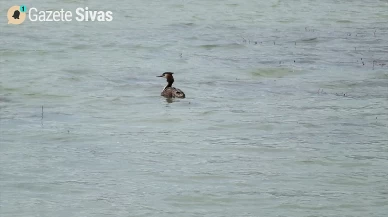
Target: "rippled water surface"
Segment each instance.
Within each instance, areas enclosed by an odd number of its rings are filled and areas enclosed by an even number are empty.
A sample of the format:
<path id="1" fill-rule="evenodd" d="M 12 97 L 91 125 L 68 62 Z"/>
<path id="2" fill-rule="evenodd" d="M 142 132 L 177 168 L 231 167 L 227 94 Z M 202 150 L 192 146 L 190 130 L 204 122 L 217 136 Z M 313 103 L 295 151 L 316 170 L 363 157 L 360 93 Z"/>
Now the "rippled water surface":
<path id="1" fill-rule="evenodd" d="M 12 3 L 0 1 L 0 171 L 0 213 L 2 217 L 29 216 L 234 216 L 363 216 L 384 217 L 388 212 L 388 9 L 388 1 L 317 1 L 313 0 L 291 1 L 189 1 L 183 0 L 147 1 L 27 0 L 23 4 L 43 10 L 73 10 L 87 6 L 91 10 L 112 10 L 113 22 L 94 22 L 42 23 L 26 21 L 20 26 L 7 25 L 6 12 Z M 167 100 L 159 96 L 166 80 L 155 77 L 165 71 L 175 71 L 175 86 L 185 91 L 186 99 Z"/>

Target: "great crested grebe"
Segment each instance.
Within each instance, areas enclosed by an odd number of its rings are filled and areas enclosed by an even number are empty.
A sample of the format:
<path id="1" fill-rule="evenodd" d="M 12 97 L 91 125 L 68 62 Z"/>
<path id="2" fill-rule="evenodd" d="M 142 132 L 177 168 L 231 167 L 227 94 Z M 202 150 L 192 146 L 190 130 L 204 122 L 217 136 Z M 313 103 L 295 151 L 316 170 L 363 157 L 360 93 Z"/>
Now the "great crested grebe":
<path id="1" fill-rule="evenodd" d="M 162 77 L 166 78 L 168 83 L 165 87 L 161 93 L 161 96 L 163 96 L 167 98 L 185 98 L 185 96 L 184 92 L 179 89 L 172 87 L 172 85 L 174 81 L 174 79 L 172 75 L 174 73 L 170 72 L 165 72 L 161 75 L 156 77 Z"/>

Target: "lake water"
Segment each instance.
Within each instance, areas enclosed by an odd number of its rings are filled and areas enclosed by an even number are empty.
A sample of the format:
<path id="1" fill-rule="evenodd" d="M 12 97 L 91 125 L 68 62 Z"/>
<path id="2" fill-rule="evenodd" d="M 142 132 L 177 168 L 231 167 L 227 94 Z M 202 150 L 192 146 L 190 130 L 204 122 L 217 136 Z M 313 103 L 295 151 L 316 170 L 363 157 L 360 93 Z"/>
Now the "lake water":
<path id="1" fill-rule="evenodd" d="M 0 1 L 0 213 L 2 217 L 48 216 L 96 216 L 221 216 L 267 216 L 288 217 L 319 216 L 384 217 L 388 212 L 388 0 L 324 1 L 305 0 L 297 1 L 207 1 L 203 0 L 131 1 L 45 0 L 37 1 L 27 0 L 19 3 L 42 10 L 74 10 L 79 7 L 113 12 L 113 22 L 49 22 L 43 23 L 27 21 L 20 25 L 7 25 L 6 10 L 17 2 Z M 159 96 L 166 80 L 155 77 L 166 71 L 175 72 L 175 86 L 185 91 L 186 99 L 167 100 Z"/>

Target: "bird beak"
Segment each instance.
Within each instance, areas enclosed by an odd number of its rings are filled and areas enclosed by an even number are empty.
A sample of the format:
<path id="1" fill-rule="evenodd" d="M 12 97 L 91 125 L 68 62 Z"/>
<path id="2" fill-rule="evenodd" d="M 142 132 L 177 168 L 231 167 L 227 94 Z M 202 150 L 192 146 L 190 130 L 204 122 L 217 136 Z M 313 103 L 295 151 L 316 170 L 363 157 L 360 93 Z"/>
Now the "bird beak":
<path id="1" fill-rule="evenodd" d="M 155 76 L 158 77 L 163 77 L 163 75 L 159 75 L 161 76 Z"/>

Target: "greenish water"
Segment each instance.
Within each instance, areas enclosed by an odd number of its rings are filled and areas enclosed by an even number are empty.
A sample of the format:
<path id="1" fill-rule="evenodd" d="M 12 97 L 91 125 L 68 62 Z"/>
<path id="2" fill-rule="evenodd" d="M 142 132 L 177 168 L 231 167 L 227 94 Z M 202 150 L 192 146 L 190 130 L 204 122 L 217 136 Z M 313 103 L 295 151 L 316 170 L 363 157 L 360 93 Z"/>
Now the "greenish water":
<path id="1" fill-rule="evenodd" d="M 208 1 L 99 1 L 73 0 L 69 1 L 27 0 L 24 5 L 45 10 L 59 9 L 71 10 L 81 7 L 113 11 L 114 21 L 107 23 L 90 22 L 50 23 L 26 22 L 19 26 L 7 25 L 6 13 L 11 4 L 3 1 L 0 6 L 0 68 L 0 216 L 232 216 L 363 216 L 384 217 L 388 211 L 387 169 L 388 157 L 388 46 L 387 1 L 270 1 L 266 2 Z M 175 71 L 175 86 L 183 90 L 188 98 L 170 101 L 159 96 L 166 81 L 156 77 L 165 71 Z"/>

